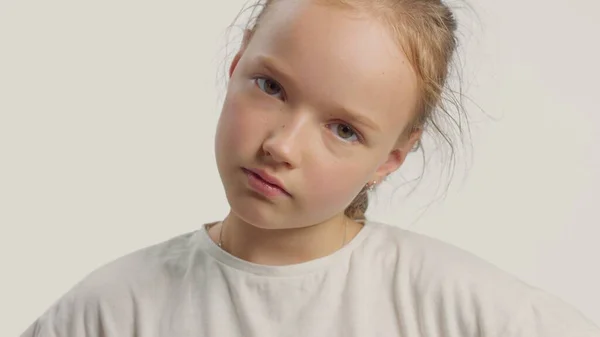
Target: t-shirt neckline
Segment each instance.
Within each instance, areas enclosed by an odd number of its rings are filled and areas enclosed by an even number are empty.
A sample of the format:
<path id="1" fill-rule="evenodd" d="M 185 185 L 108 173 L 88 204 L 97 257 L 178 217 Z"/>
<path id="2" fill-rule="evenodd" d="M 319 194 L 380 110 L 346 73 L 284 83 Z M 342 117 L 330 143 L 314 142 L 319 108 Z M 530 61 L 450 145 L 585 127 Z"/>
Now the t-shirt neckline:
<path id="1" fill-rule="evenodd" d="M 356 247 L 360 245 L 372 228 L 372 223 L 365 220 L 362 228 L 353 239 L 340 249 L 330 254 L 320 258 L 296 264 L 279 266 L 263 265 L 250 262 L 239 258 L 231 254 L 224 250 L 215 243 L 209 235 L 208 228 L 219 222 L 206 223 L 196 233 L 201 245 L 201 249 L 207 253 L 213 258 L 229 267 L 248 273 L 264 276 L 283 277 L 295 276 L 312 273 L 325 268 L 330 265 L 348 258 Z"/>

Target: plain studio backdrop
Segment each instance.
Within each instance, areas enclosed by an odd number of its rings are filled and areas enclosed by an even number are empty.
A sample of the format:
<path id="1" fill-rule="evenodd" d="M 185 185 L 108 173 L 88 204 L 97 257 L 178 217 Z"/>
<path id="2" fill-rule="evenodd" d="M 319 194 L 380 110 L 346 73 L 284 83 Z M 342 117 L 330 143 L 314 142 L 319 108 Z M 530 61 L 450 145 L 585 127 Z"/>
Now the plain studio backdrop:
<path id="1" fill-rule="evenodd" d="M 223 218 L 228 208 L 213 158 L 213 136 L 223 94 L 224 55 L 235 52 L 241 29 L 232 29 L 229 39 L 225 33 L 245 1 L 80 1 L 0 0 L 0 264 L 2 268 L 0 295 L 0 336 L 17 336 L 72 286 L 96 268 L 127 253 L 199 228 L 202 223 Z M 457 174 L 444 201 L 432 202 L 436 193 L 429 193 L 441 167 L 435 161 L 418 191 L 406 197 L 400 173 L 383 184 L 369 213 L 372 219 L 387 222 L 442 239 L 467 250 L 534 285 L 560 296 L 600 325 L 600 149 L 598 96 L 600 72 L 598 1 L 586 0 L 554 1 L 508 1 L 470 0 L 471 10 L 461 10 L 462 60 L 466 105 L 473 118 L 471 159 L 460 159 Z M 408 163 L 420 162 L 419 155 L 412 155 Z"/>

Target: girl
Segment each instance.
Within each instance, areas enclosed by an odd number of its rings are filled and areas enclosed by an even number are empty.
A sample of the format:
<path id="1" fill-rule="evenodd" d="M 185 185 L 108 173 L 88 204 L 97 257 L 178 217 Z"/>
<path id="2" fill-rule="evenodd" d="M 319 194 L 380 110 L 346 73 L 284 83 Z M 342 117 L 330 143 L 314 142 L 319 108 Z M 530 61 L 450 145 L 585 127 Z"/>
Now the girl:
<path id="1" fill-rule="evenodd" d="M 230 67 L 230 82 L 217 130 L 215 146 L 217 166 L 232 210 L 222 221 L 206 224 L 197 231 L 139 251 L 104 266 L 77 285 L 24 332 L 23 337 L 94 336 L 380 336 L 428 337 L 523 336 L 531 337 L 600 336 L 600 331 L 571 307 L 456 248 L 399 228 L 366 220 L 367 192 L 400 167 L 428 127 L 436 127 L 449 65 L 456 47 L 456 23 L 449 9 L 437 0 L 266 0 L 246 32 L 241 47 Z"/>

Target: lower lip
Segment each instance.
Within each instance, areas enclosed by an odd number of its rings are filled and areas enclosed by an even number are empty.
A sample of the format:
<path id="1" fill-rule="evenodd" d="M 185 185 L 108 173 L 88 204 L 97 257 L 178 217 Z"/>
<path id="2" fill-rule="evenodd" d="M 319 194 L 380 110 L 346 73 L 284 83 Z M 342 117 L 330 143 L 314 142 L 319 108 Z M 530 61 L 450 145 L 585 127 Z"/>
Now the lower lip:
<path id="1" fill-rule="evenodd" d="M 278 187 L 270 184 L 265 181 L 256 174 L 244 169 L 243 171 L 246 173 L 250 187 L 256 191 L 268 197 L 275 197 L 288 194 L 285 191 Z"/>

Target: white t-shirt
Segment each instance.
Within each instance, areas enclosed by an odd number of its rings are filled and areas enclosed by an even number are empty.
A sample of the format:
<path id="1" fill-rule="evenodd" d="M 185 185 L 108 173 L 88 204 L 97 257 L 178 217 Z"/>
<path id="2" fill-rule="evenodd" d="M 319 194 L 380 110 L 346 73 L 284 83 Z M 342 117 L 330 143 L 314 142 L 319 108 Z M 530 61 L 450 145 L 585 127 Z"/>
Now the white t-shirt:
<path id="1" fill-rule="evenodd" d="M 600 330 L 570 306 L 550 295 L 527 285 L 476 257 L 457 248 L 428 237 L 385 224 L 368 221 L 357 236 L 343 248 L 328 256 L 300 264 L 285 266 L 266 266 L 253 264 L 230 255 L 217 246 L 208 235 L 206 225 L 199 230 L 125 256 L 93 272 L 57 302 L 24 333 L 21 337 L 106 337 L 110 336 L 163 337 L 205 336 L 232 337 L 351 336 L 456 337 L 600 337 Z"/>

